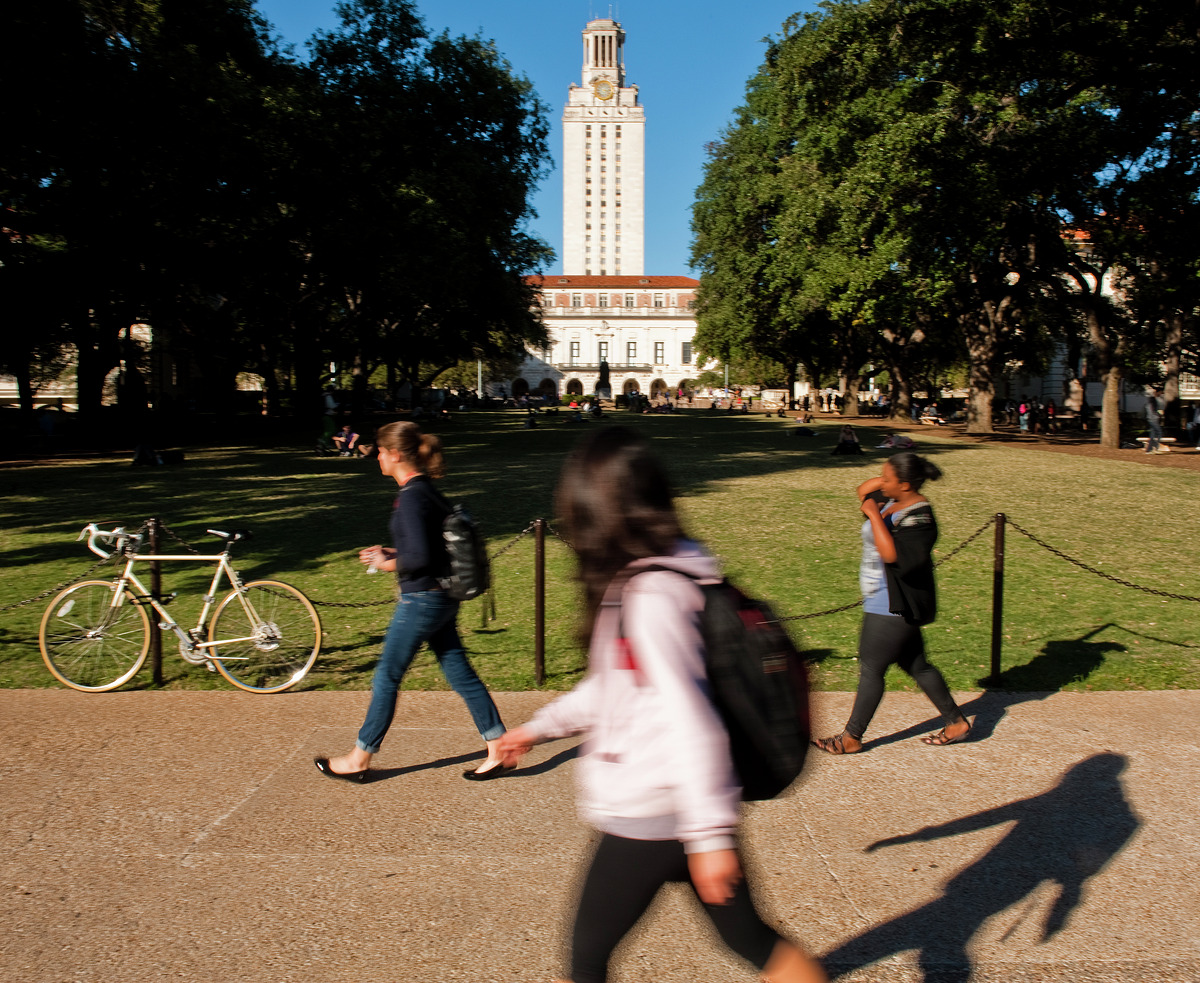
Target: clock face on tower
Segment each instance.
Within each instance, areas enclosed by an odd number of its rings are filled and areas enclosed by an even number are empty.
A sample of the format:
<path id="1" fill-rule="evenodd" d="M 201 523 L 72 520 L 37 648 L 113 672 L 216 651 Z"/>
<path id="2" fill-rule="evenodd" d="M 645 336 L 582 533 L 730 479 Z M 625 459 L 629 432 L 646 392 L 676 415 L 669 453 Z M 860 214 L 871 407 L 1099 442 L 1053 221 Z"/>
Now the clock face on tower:
<path id="1" fill-rule="evenodd" d="M 598 99 L 606 101 L 613 97 L 615 90 L 612 82 L 606 79 L 601 79 L 594 82 L 593 87 L 594 94 Z"/>

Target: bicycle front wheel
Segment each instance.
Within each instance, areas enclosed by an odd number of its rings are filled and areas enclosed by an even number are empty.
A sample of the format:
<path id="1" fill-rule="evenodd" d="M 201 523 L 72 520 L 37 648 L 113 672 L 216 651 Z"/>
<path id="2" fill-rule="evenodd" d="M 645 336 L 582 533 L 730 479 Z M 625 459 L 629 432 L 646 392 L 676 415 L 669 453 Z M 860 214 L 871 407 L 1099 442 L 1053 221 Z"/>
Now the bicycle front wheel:
<path id="1" fill-rule="evenodd" d="M 315 608 L 302 592 L 284 583 L 264 580 L 248 583 L 240 590 L 234 590 L 222 600 L 214 615 L 210 626 L 208 655 L 222 675 L 235 686 L 254 693 L 271 693 L 286 690 L 304 678 L 316 660 L 322 641 L 321 623 Z"/>
<path id="2" fill-rule="evenodd" d="M 118 607 L 111 606 L 117 586 L 114 582 L 97 580 L 78 583 L 60 592 L 45 610 L 39 629 L 39 644 L 45 664 L 54 677 L 67 686 L 84 692 L 102 692 L 117 688 L 133 677 L 145 662 L 150 642 L 150 623 L 144 605 L 135 602 L 127 591 Z"/>

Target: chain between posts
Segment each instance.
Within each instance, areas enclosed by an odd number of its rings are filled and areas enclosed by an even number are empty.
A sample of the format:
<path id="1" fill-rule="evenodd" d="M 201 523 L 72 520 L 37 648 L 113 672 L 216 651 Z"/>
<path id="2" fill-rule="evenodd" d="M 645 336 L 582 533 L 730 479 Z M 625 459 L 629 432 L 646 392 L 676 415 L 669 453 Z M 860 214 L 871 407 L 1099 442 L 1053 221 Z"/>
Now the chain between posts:
<path id="1" fill-rule="evenodd" d="M 396 604 L 395 599 L 391 598 L 379 601 L 363 602 L 338 602 L 314 600 L 310 598 L 311 603 L 318 607 L 341 608 L 366 608 Z M 509 551 L 522 539 L 533 531 L 535 527 L 536 521 L 531 523 L 511 540 L 494 553 L 490 554 L 489 560 L 493 562 Z"/>
<path id="2" fill-rule="evenodd" d="M 1006 522 L 1027 538 L 1055 555 L 1080 568 L 1099 577 L 1123 586 L 1156 596 L 1167 598 L 1196 602 L 1200 602 L 1200 597 L 1174 593 L 1144 586 L 1122 579 L 1094 568 L 1083 562 L 1070 556 L 1061 550 L 1049 544 L 1025 529 L 1010 518 Z"/>
<path id="3" fill-rule="evenodd" d="M 826 610 L 807 614 L 781 617 L 775 620 L 783 622 L 806 620 L 848 611 L 861 606 L 863 600 L 859 599 L 853 602 Z M 993 517 L 945 556 L 939 559 L 935 564 L 936 568 L 956 555 L 986 531 L 997 520 Z"/>
<path id="4" fill-rule="evenodd" d="M 103 566 L 109 563 L 115 558 L 115 554 L 103 558 L 79 575 L 71 578 L 32 597 L 22 601 L 0 607 L 0 612 L 15 610 L 55 594 L 71 585 L 82 581 L 86 579 Z"/>

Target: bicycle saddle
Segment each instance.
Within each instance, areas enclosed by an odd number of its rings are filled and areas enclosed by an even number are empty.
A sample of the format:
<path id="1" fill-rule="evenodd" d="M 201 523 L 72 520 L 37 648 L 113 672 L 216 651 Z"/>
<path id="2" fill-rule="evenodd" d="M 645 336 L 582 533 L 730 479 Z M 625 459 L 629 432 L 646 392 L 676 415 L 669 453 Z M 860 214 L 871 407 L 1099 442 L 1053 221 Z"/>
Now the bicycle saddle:
<path id="1" fill-rule="evenodd" d="M 251 532 L 246 529 L 234 529 L 227 532 L 216 528 L 209 528 L 205 531 L 222 539 L 231 544 L 235 542 L 248 540 L 252 538 Z"/>

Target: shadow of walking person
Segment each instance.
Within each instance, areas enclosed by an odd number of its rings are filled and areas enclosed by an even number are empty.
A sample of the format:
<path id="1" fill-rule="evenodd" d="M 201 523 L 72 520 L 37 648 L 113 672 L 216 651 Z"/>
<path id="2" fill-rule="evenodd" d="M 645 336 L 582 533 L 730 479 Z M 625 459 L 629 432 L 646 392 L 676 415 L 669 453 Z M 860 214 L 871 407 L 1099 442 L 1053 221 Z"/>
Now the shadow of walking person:
<path id="1" fill-rule="evenodd" d="M 902 843 L 930 841 L 1016 821 L 1009 833 L 978 860 L 964 868 L 946 883 L 942 895 L 922 906 L 867 931 L 836 948 L 822 960 L 832 978 L 906 950 L 917 949 L 925 983 L 965 983 L 973 972 L 966 946 L 985 922 L 1034 893 L 1044 881 L 1060 888 L 1042 927 L 1042 942 L 1060 931 L 1081 899 L 1085 881 L 1099 873 L 1127 843 L 1141 824 L 1127 802 L 1119 777 L 1128 762 L 1124 756 L 1106 752 L 1081 761 L 1068 770 L 1056 786 L 1045 793 L 908 834 L 886 838 L 868 846 L 866 852 Z M 1031 909 L 1029 905 L 1005 935 L 1010 935 Z"/>
<path id="2" fill-rule="evenodd" d="M 1095 635 L 1115 625 L 1105 624 L 1076 639 L 1047 641 L 1040 654 L 1030 662 L 1004 670 L 998 682 L 980 681 L 989 687 L 976 698 L 960 704 L 960 711 L 973 723 L 970 740 L 977 741 L 990 737 L 1011 706 L 1043 699 L 1072 683 L 1083 680 L 1102 665 L 1108 654 L 1128 651 L 1125 645 L 1112 641 L 1091 641 Z M 932 717 L 903 730 L 867 741 L 863 747 L 869 750 L 918 737 L 941 725 L 941 718 Z"/>

